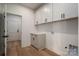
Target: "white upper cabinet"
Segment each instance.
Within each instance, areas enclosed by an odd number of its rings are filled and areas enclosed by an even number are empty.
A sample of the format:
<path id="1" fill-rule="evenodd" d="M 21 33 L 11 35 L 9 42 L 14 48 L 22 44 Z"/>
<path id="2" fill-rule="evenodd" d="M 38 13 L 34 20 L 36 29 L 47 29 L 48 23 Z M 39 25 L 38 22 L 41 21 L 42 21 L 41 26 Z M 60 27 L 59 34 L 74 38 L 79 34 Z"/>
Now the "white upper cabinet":
<path id="1" fill-rule="evenodd" d="M 50 4 L 46 4 L 40 7 L 35 13 L 35 24 L 37 24 L 48 23 L 49 22 L 62 20 L 70 18 L 78 17 L 78 4 L 76 3 L 48 3 Z"/>
<path id="2" fill-rule="evenodd" d="M 39 24 L 49 22 L 53 21 L 52 20 L 52 4 L 46 4 L 44 5 L 38 9 L 35 13 L 35 24 Z"/>
<path id="3" fill-rule="evenodd" d="M 64 6 L 68 8 L 64 8 L 66 10 L 64 12 L 66 16 L 65 17 L 67 18 L 78 17 L 78 4 L 76 3 L 73 3 L 69 4 L 64 4 L 66 5 Z"/>
<path id="4" fill-rule="evenodd" d="M 53 21 L 55 21 L 65 19 L 74 17 L 78 17 L 78 4 L 76 3 L 53 3 L 52 9 L 53 11 Z"/>

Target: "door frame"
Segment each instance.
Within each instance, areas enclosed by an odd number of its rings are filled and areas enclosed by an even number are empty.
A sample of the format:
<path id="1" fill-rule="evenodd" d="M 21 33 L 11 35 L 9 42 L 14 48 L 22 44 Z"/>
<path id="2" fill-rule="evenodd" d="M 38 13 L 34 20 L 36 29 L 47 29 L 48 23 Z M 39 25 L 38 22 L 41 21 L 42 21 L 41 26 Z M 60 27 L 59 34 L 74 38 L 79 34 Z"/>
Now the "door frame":
<path id="1" fill-rule="evenodd" d="M 5 22 L 7 26 L 4 28 L 6 28 L 5 31 L 6 32 L 5 35 L 8 35 L 8 19 L 7 18 L 8 14 L 17 16 L 21 17 L 21 30 L 20 28 L 21 32 L 21 39 L 20 39 L 22 42 L 22 16 L 20 15 L 8 12 L 6 12 L 5 21 Z M 7 46 L 8 48 L 7 44 L 8 40 L 7 39 L 9 38 L 6 38 L 6 45 L 5 43 L 6 47 L 6 56 L 7 54 Z"/>
<path id="2" fill-rule="evenodd" d="M 17 14 L 7 12 L 7 17 L 9 13 L 9 15 L 13 15 L 21 17 L 21 30 L 20 28 L 21 32 L 21 37 L 20 41 L 22 38 L 22 16 Z M 7 36 L 8 34 L 8 18 L 7 20 Z"/>

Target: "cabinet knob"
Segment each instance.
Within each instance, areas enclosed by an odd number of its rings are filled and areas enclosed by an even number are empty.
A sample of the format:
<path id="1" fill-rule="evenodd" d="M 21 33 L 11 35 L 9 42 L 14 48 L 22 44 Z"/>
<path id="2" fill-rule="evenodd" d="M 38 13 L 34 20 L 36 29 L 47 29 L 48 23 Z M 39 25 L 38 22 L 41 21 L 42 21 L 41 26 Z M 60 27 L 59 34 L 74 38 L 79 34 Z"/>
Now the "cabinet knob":
<path id="1" fill-rule="evenodd" d="M 32 39 L 35 40 L 35 38 Z"/>

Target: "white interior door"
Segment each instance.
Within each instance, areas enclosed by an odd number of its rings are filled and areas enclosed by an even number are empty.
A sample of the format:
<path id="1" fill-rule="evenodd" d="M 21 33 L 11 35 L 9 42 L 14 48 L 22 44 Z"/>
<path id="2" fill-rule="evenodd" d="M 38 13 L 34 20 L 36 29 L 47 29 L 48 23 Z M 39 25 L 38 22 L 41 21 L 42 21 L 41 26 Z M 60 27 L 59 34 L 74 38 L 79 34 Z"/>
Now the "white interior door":
<path id="1" fill-rule="evenodd" d="M 5 36 L 4 38 L 5 34 L 4 29 L 5 31 L 4 24 L 4 14 L 3 16 L 0 12 L 0 56 L 3 56 L 3 53 L 5 53 Z"/>
<path id="2" fill-rule="evenodd" d="M 0 4 L 0 56 L 4 56 L 5 54 L 5 22 L 4 11 L 5 13 L 4 8 L 4 4 Z"/>
<path id="3" fill-rule="evenodd" d="M 12 14 L 7 14 L 7 18 L 8 22 L 7 21 L 8 25 L 7 28 L 8 26 L 8 41 L 21 40 L 21 16 L 16 15 Z"/>

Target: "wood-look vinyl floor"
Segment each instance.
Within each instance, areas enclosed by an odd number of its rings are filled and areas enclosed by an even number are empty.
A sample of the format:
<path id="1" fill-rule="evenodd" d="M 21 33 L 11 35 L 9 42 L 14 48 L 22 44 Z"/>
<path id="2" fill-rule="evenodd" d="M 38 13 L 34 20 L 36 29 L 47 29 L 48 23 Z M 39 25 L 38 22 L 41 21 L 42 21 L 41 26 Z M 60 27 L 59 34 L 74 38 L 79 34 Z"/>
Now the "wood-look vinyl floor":
<path id="1" fill-rule="evenodd" d="M 13 42 L 8 42 L 7 52 L 7 56 L 59 56 L 57 54 L 53 52 L 54 53 L 49 53 L 46 49 L 38 51 L 38 50 L 31 46 L 25 47 L 26 48 L 21 48 L 21 46 L 20 41 L 11 41 Z"/>

